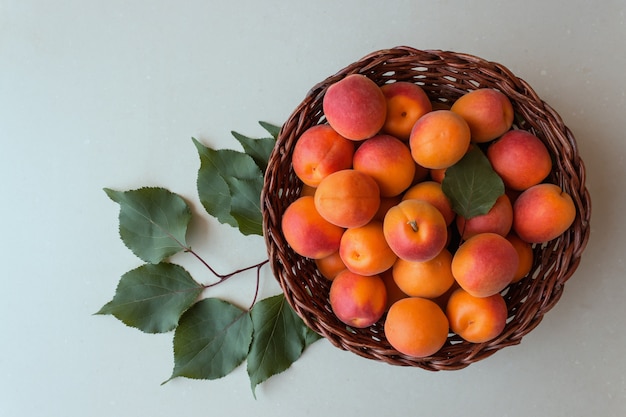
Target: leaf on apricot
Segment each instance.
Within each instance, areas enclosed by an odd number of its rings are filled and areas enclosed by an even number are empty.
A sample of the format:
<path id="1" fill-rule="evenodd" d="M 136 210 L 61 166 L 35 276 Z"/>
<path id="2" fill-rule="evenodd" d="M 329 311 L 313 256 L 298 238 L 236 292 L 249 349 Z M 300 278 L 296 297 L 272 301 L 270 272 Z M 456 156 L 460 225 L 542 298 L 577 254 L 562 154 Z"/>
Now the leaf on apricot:
<path id="1" fill-rule="evenodd" d="M 146 333 L 165 333 L 175 328 L 182 313 L 192 305 L 203 290 L 203 286 L 196 282 L 186 270 L 178 265 L 169 263 L 149 264 L 149 263 L 128 272 L 121 277 L 113 299 L 102 307 L 96 314 L 111 314 L 127 325 L 138 329 Z"/>
<path id="2" fill-rule="evenodd" d="M 119 230 L 120 236 L 125 245 L 137 256 L 144 261 L 155 264 L 181 251 L 186 248 L 186 235 L 188 226 L 191 219 L 191 210 L 182 197 L 163 188 L 153 187 L 145 187 L 136 190 L 124 191 L 117 191 L 107 188 L 103 189 L 109 197 L 120 205 L 119 222 Z"/>
<path id="3" fill-rule="evenodd" d="M 305 325 L 301 318 L 297 316 L 286 301 L 282 293 L 262 300 L 256 303 L 252 309 L 251 313 L 254 329 L 254 335 L 247 361 L 247 369 L 254 395 L 256 386 L 271 377 L 289 368 L 301 355 L 305 348 L 321 337 Z"/>
<path id="4" fill-rule="evenodd" d="M 486 214 L 493 206 L 498 198 L 505 192 L 503 181 L 493 169 L 489 161 L 482 151 L 477 146 L 473 146 L 460 161 L 447 169 L 442 184 L 442 189 L 451 202 L 454 211 L 467 219 L 480 215 Z"/>
<path id="5" fill-rule="evenodd" d="M 177 377 L 214 380 L 229 374 L 245 360 L 249 350 L 253 332 L 252 320 L 249 313 L 226 301 L 216 298 L 206 298 L 196 303 L 182 315 L 174 335 L 174 369 L 172 375 L 165 383 Z"/>

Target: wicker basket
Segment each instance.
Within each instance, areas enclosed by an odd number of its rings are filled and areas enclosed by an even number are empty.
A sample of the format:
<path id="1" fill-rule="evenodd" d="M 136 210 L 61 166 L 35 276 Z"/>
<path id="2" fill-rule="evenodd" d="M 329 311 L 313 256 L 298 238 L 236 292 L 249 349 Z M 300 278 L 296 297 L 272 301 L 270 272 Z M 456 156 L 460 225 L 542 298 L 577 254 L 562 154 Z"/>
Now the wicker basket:
<path id="1" fill-rule="evenodd" d="M 589 237 L 591 206 L 590 197 L 585 185 L 585 169 L 572 134 L 555 111 L 539 98 L 528 84 L 514 75 L 504 66 L 467 54 L 435 50 L 421 51 L 406 46 L 371 53 L 313 87 L 283 126 L 268 164 L 261 201 L 263 214 L 265 238 L 272 271 L 279 282 L 288 302 L 307 325 L 338 347 L 367 358 L 402 366 L 414 366 L 429 370 L 451 370 L 460 369 L 485 358 L 505 347 L 519 344 L 522 338 L 539 324 L 543 317 L 558 301 L 562 294 L 564 284 L 577 268 Z M 553 158 L 553 170 L 548 179 L 560 186 L 571 195 L 577 208 L 577 216 L 571 228 L 560 237 L 546 244 L 534 246 L 535 259 L 532 271 L 521 281 L 508 287 L 503 293 L 509 309 L 509 318 L 503 334 L 490 342 L 477 344 L 467 342 L 452 333 L 442 349 L 433 356 L 422 358 L 408 357 L 394 350 L 385 339 L 382 320 L 367 329 L 350 329 L 333 315 L 328 300 L 329 282 L 319 274 L 314 261 L 301 257 L 291 250 L 280 231 L 281 218 L 288 205 L 299 196 L 302 184 L 292 170 L 291 157 L 297 138 L 309 127 L 325 122 L 321 101 L 329 86 L 352 72 L 364 74 L 380 85 L 393 81 L 410 81 L 419 84 L 433 101 L 452 102 L 467 91 L 487 87 L 499 89 L 511 99 L 516 115 L 516 126 L 534 133 L 546 144 Z"/>

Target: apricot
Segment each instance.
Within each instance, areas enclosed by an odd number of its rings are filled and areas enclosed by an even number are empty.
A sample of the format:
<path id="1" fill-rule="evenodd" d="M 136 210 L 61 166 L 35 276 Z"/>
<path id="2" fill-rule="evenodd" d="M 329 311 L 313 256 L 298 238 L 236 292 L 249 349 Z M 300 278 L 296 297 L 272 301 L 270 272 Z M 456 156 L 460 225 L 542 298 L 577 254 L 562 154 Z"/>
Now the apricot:
<path id="1" fill-rule="evenodd" d="M 363 226 L 354 228 L 350 228 L 345 231 L 341 239 L 339 251 L 341 259 L 347 268 L 353 272 L 362 275 L 374 275 L 379 274 L 392 267 L 397 258 L 394 252 L 392 251 L 384 237 L 382 222 L 374 220 Z"/>
<path id="2" fill-rule="evenodd" d="M 510 129 L 513 123 L 514 113 L 512 105 L 508 97 L 498 90 L 487 88 L 481 88 L 464 94 L 452 104 L 451 111 L 459 115 L 466 121 L 470 128 L 472 141 L 476 143 L 484 143 L 498 138 Z"/>
<path id="3" fill-rule="evenodd" d="M 421 358 L 433 355 L 443 347 L 447 340 L 449 329 L 448 319 L 443 311 L 433 300 L 417 297 L 409 297 L 398 300 L 389 308 L 384 325 L 384 332 L 387 340 L 394 349 L 401 353 L 412 357 Z"/>
<path id="4" fill-rule="evenodd" d="M 331 281 L 335 278 L 338 273 L 346 269 L 346 267 L 341 258 L 339 251 L 336 251 L 331 254 L 323 258 L 315 259 L 315 263 L 321 275 Z"/>
<path id="5" fill-rule="evenodd" d="M 351 140 L 360 141 L 372 137 L 380 131 L 384 124 L 386 119 L 387 105 L 385 97 L 380 87 L 367 76 L 359 74 L 350 74 L 328 87 L 322 100 L 323 111 L 329 124 L 342 136 Z"/>
<path id="6" fill-rule="evenodd" d="M 341 238 L 344 232 L 344 229 L 329 222 L 322 217 L 316 210 L 313 197 L 309 196 L 305 196 L 299 198 L 290 204 L 285 211 L 281 220 L 281 229 L 286 241 L 295 252 L 304 257 L 315 259 L 326 257 L 339 249 Z"/>
<path id="7" fill-rule="evenodd" d="M 449 225 L 454 221 L 456 214 L 452 208 L 452 204 L 441 188 L 441 184 L 435 181 L 423 181 L 414 185 L 404 192 L 403 196 L 403 200 L 410 199 L 420 199 L 429 202 L 441 212 L 447 225 Z"/>
<path id="8" fill-rule="evenodd" d="M 388 210 L 402 201 L 402 195 L 398 195 L 391 197 L 380 197 L 380 203 L 379 208 L 374 216 L 374 220 L 378 220 L 382 222 Z"/>
<path id="9" fill-rule="evenodd" d="M 449 167 L 459 161 L 467 152 L 470 142 L 470 128 L 461 116 L 448 110 L 437 110 L 424 115 L 416 122 L 411 132 L 409 142 L 413 159 L 423 167 L 431 169 L 440 169 Z"/>
<path id="10" fill-rule="evenodd" d="M 531 270 L 533 265 L 534 257 L 532 246 L 530 243 L 524 241 L 512 232 L 506 238 L 513 246 L 517 250 L 519 261 L 518 268 L 513 278 L 512 283 L 516 283 L 526 276 Z"/>
<path id="11" fill-rule="evenodd" d="M 410 199 L 403 201 L 388 210 L 383 222 L 383 232 L 390 247 L 399 258 L 411 261 L 426 261 L 432 259 L 440 253 L 446 245 L 448 238 L 448 231 L 444 217 L 437 208 L 430 203 L 422 200 Z"/>
<path id="12" fill-rule="evenodd" d="M 357 274 L 345 269 L 337 275 L 331 284 L 329 295 L 329 301 L 333 312 L 341 322 L 353 327 L 360 328 L 369 327 L 378 321 L 382 316 L 386 309 L 387 298 L 385 285 L 382 279 L 379 275 L 366 276 Z"/>
<path id="13" fill-rule="evenodd" d="M 434 181 L 439 182 L 437 183 L 442 183 L 445 176 L 446 168 L 443 168 L 439 169 L 433 169 L 429 170 L 430 178 Z"/>
<path id="14" fill-rule="evenodd" d="M 396 137 L 404 141 L 408 141 L 413 126 L 418 119 L 428 112 L 432 111 L 432 104 L 423 89 L 419 85 L 409 82 L 400 81 L 387 84 L 380 87 L 385 97 L 387 106 L 387 113 L 385 122 L 382 129 L 386 133 Z"/>
<path id="15" fill-rule="evenodd" d="M 552 167 L 551 157 L 544 143 L 536 136 L 529 132 L 522 130 L 510 130 L 487 148 L 486 155 L 494 170 L 502 179 L 505 187 L 515 190 L 524 190 L 543 181 L 550 174 Z"/>
<path id="16" fill-rule="evenodd" d="M 502 236 L 506 236 L 510 232 L 513 221 L 513 209 L 509 197 L 505 194 L 502 195 L 496 199 L 495 203 L 487 213 L 482 215 L 478 215 L 468 219 L 460 215 L 456 217 L 456 224 L 459 232 L 464 240 L 480 233 L 491 232 L 496 233 Z"/>
<path id="17" fill-rule="evenodd" d="M 448 250 L 444 249 L 436 256 L 430 260 L 422 262 L 417 262 L 407 261 L 399 258 L 394 264 L 392 270 L 394 279 L 398 287 L 407 295 L 412 296 L 434 299 L 442 295 L 452 286 L 455 281 L 451 269 L 452 255 Z"/>
<path id="18" fill-rule="evenodd" d="M 397 301 L 404 298 L 409 297 L 398 286 L 394 280 L 393 276 L 393 272 L 392 268 L 390 268 L 379 275 L 385 284 L 387 295 L 387 302 L 386 311 Z"/>
<path id="19" fill-rule="evenodd" d="M 316 125 L 306 130 L 298 139 L 294 147 L 292 157 L 292 164 L 295 173 L 304 184 L 315 187 L 330 173 L 345 169 L 351 168 L 354 152 L 354 142 L 347 139 L 338 134 L 333 128 L 326 124 L 321 125 Z"/>
<path id="20" fill-rule="evenodd" d="M 507 305 L 501 294 L 495 294 L 485 297 L 476 297 L 461 289 L 457 289 L 449 298 L 446 309 L 446 313 L 451 330 L 465 340 L 472 343 L 481 343 L 490 341 L 500 335 L 505 328 L 508 315 Z"/>
<path id="21" fill-rule="evenodd" d="M 558 237 L 566 231 L 572 224 L 576 215 L 576 208 L 570 195 L 555 184 L 547 183 L 542 183 L 530 187 L 520 194 L 513 205 L 514 218 L 513 223 L 513 230 L 523 240 L 530 243 L 545 243 Z"/>
<path id="22" fill-rule="evenodd" d="M 377 135 L 363 142 L 358 148 L 354 154 L 353 161 L 353 168 L 370 176 L 376 181 L 379 187 L 381 197 L 392 197 L 400 194 L 410 186 L 414 180 L 416 165 L 406 144 L 394 137 L 389 135 Z"/>
<path id="23" fill-rule="evenodd" d="M 467 240 L 458 248 L 453 257 L 451 266 L 453 275 L 459 286 L 475 297 L 486 297 L 500 292 L 510 284 L 517 270 L 519 262 L 517 252 L 511 243 L 504 237 L 495 233 L 483 233 L 474 236 Z"/>
<path id="24" fill-rule="evenodd" d="M 377 212 L 380 205 L 380 195 L 379 188 L 375 180 L 367 174 L 352 169 L 348 169 L 335 172 L 327 176 L 318 186 L 314 196 L 315 207 L 322 217 L 331 223 L 344 228 L 359 227 L 364 225 L 371 221 Z"/>

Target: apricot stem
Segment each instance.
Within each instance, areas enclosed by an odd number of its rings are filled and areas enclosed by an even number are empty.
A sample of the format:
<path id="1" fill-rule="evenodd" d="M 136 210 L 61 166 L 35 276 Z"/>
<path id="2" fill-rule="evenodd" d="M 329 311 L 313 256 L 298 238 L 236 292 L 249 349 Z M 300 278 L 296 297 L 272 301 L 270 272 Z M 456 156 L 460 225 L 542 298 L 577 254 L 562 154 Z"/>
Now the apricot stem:
<path id="1" fill-rule="evenodd" d="M 418 230 L 418 228 L 416 220 L 411 220 L 406 223 L 409 224 L 414 232 L 417 232 Z"/>

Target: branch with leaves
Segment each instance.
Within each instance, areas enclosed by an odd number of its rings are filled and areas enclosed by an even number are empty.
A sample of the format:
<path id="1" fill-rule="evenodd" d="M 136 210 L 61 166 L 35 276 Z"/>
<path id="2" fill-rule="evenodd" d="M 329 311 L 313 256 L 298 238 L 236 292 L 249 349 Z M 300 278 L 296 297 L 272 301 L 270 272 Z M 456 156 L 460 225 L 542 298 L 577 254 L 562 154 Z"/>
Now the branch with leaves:
<path id="1" fill-rule="evenodd" d="M 182 197 L 164 188 L 145 187 L 127 191 L 104 190 L 110 199 L 119 204 L 119 233 L 122 241 L 144 264 L 122 275 L 113 298 L 95 314 L 112 315 L 125 324 L 147 333 L 165 333 L 173 331 L 174 369 L 167 382 L 176 377 L 213 380 L 229 374 L 246 360 L 253 395 L 257 385 L 288 368 L 299 358 L 306 347 L 320 338 L 293 311 L 281 294 L 257 301 L 261 270 L 268 260 L 225 274 L 219 274 L 197 253 L 188 245 L 186 237 L 192 216 L 191 208 Z M 200 160 L 197 181 L 199 198 L 206 211 L 220 222 L 237 228 L 243 235 L 262 234 L 262 214 L 260 208 L 260 197 L 265 169 L 280 128 L 264 122 L 259 123 L 272 136 L 258 139 L 231 132 L 245 151 L 208 148 L 193 138 Z M 249 308 L 244 309 L 222 299 L 202 296 L 204 292 L 231 277 L 252 270 L 256 271 L 256 291 Z M 180 265 L 169 262 L 169 257 L 184 251 L 203 264 L 219 280 L 211 283 L 199 283 Z"/>
<path id="2" fill-rule="evenodd" d="M 164 188 L 145 187 L 127 191 L 104 190 L 110 199 L 119 204 L 119 233 L 122 241 L 144 264 L 124 274 L 121 278 L 113 298 L 96 313 L 112 315 L 127 325 L 148 333 L 164 333 L 173 331 L 174 370 L 165 383 L 176 377 L 213 380 L 226 376 L 245 361 L 253 395 L 257 385 L 290 367 L 310 344 L 320 339 L 319 335 L 306 326 L 287 303 L 282 293 L 257 302 L 261 270 L 268 260 L 224 274 L 219 274 L 187 244 L 186 238 L 192 215 L 189 205 L 182 197 Z M 231 132 L 244 150 L 213 149 L 192 138 L 200 159 L 197 181 L 197 189 L 200 201 L 207 213 L 222 223 L 237 228 L 244 235 L 263 235 L 260 199 L 264 174 L 280 128 L 271 124 L 259 122 L 272 137 L 250 138 L 235 132 Z M 475 146 L 456 164 L 447 169 L 441 186 L 456 213 L 468 218 L 487 213 L 504 192 L 504 185 L 479 147 Z M 219 298 L 203 297 L 204 292 L 233 276 L 252 270 L 256 271 L 256 291 L 249 307 L 245 309 Z M 183 251 L 202 263 L 218 280 L 211 283 L 199 283 L 181 266 L 168 261 L 170 257 Z"/>

